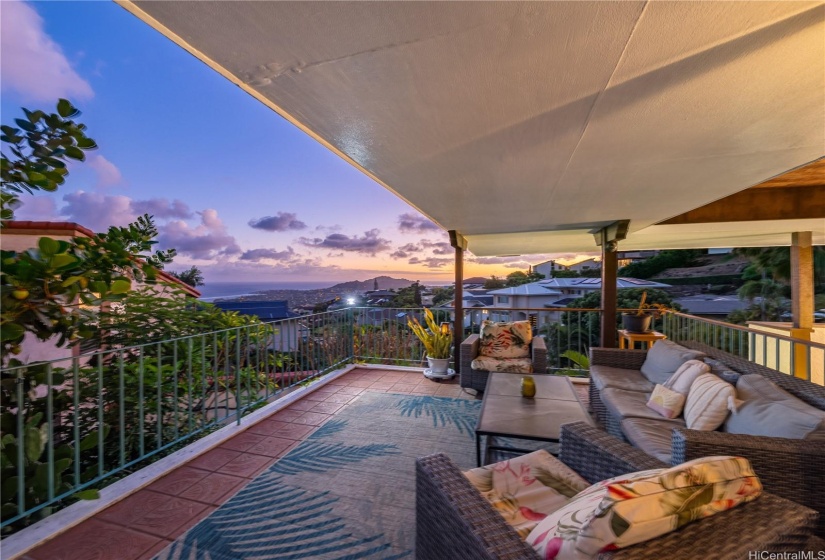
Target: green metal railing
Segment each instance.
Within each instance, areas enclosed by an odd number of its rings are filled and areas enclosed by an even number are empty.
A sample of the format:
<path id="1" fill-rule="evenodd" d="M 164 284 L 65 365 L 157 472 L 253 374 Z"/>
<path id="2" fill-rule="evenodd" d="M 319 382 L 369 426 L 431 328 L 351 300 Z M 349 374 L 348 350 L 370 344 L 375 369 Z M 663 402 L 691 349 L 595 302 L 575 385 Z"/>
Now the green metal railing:
<path id="1" fill-rule="evenodd" d="M 103 349 L 95 353 L 2 369 L 3 400 L 0 404 L 2 423 L 2 525 L 6 534 L 84 495 L 84 490 L 105 485 L 227 423 L 240 423 L 243 416 L 293 388 L 353 362 L 418 366 L 424 364 L 424 348 L 407 326 L 408 318 L 422 318 L 423 309 L 391 308 L 348 308 L 330 312 L 188 336 L 129 347 Z M 706 345 L 799 376 L 800 364 L 806 364 L 802 376 L 823 384 L 822 362 L 825 358 L 825 344 L 807 343 L 779 334 L 702 319 L 679 313 L 667 313 L 653 326 L 675 341 Z M 571 375 L 587 375 L 587 366 L 568 350 L 586 356 L 590 347 L 600 345 L 600 309 L 553 308 L 519 309 L 493 307 L 465 309 L 461 337 L 478 332 L 482 321 L 530 320 L 537 335 L 546 337 L 549 371 Z M 434 310 L 437 322 L 453 321 L 452 310 Z"/>
<path id="2" fill-rule="evenodd" d="M 768 323 L 752 322 L 750 326 L 746 327 L 698 317 L 682 313 L 672 312 L 665 314 L 662 329 L 669 339 L 688 345 L 701 348 L 708 347 L 781 372 L 799 377 L 820 385 L 825 385 L 825 344 L 790 336 L 791 330 L 787 323 Z"/>
<path id="3" fill-rule="evenodd" d="M 2 420 L 2 526 L 16 528 L 45 515 L 56 505 L 68 498 L 84 496 L 83 489 L 98 487 L 229 422 L 241 423 L 241 417 L 292 387 L 315 379 L 348 363 L 352 357 L 351 322 L 347 313 L 333 312 L 200 334 L 135 346 L 103 350 L 74 357 L 2 369 L 2 381 L 7 397 L 0 405 Z"/>

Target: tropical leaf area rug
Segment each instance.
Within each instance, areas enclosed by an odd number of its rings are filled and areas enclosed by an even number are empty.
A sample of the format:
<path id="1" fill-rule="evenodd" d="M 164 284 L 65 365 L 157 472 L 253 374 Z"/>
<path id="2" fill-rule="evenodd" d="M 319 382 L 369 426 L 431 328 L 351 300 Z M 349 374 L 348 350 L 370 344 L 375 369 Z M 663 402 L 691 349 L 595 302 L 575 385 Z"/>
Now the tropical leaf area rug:
<path id="1" fill-rule="evenodd" d="M 441 451 L 446 452 L 459 467 L 467 469 L 475 466 L 474 429 L 481 405 L 479 401 L 438 397 L 366 392 L 345 407 L 301 444 L 246 486 L 243 490 L 164 550 L 157 558 L 161 560 L 228 560 L 261 559 L 293 560 L 306 559 L 337 560 L 414 558 L 415 531 L 415 458 Z"/>

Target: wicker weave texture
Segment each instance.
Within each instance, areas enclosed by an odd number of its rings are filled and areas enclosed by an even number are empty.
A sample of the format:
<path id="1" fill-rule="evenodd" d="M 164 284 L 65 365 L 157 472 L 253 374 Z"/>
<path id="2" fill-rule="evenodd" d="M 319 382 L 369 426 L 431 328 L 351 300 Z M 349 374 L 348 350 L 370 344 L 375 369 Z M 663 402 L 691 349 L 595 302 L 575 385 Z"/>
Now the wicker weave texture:
<path id="1" fill-rule="evenodd" d="M 420 560 L 538 560 L 538 556 L 482 497 L 443 453 L 418 459 L 416 463 L 416 558 Z M 809 539 L 819 513 L 789 501 L 766 493 L 755 501 L 691 524 L 657 539 L 617 551 L 599 554 L 599 559 L 638 560 L 669 558 L 684 560 L 703 560 L 710 558 L 726 560 L 745 559 L 751 550 L 798 551 L 818 542 Z M 576 423 L 562 426 L 560 459 L 591 482 L 633 471 L 668 466 L 663 463 L 585 423 Z"/>
<path id="2" fill-rule="evenodd" d="M 464 388 L 470 388 L 480 392 L 485 390 L 489 374 L 487 370 L 475 370 L 471 368 L 471 363 L 479 354 L 479 334 L 472 334 L 461 343 L 460 350 L 460 386 Z M 534 373 L 547 373 L 547 356 L 546 341 L 541 337 L 534 337 L 531 343 L 531 358 Z"/>

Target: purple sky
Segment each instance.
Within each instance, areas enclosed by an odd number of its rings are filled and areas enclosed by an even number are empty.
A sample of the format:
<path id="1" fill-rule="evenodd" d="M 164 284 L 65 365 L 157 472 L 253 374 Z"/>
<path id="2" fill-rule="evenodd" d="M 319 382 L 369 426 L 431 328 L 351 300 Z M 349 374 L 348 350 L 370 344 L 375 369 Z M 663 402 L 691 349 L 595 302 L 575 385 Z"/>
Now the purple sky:
<path id="1" fill-rule="evenodd" d="M 85 162 L 73 166 L 66 184 L 53 194 L 27 198 L 16 219 L 73 221 L 95 230 L 128 223 L 143 212 L 154 215 L 161 231 L 159 244 L 179 250 L 172 271 L 197 264 L 209 281 L 335 281 L 366 278 L 383 274 L 423 280 L 451 280 L 453 256 L 446 233 L 399 199 L 112 2 L 28 2 L 0 1 L 2 94 L 2 123 L 9 124 L 22 114 L 20 108 L 53 110 L 58 97 L 66 97 L 84 112 L 80 118 L 100 147 Z M 504 275 L 548 259 L 550 254 L 525 257 L 468 258 L 464 276 Z"/>

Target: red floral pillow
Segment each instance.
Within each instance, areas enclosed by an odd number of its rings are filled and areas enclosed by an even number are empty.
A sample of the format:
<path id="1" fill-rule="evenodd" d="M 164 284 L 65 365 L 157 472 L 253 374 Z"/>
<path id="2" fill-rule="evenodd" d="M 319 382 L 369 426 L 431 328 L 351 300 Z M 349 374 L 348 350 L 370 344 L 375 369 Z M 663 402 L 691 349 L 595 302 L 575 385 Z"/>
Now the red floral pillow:
<path id="1" fill-rule="evenodd" d="M 483 320 L 480 332 L 480 355 L 495 358 L 525 358 L 530 356 L 530 346 L 532 339 L 532 330 L 528 321 L 507 322 L 499 323 Z"/>

